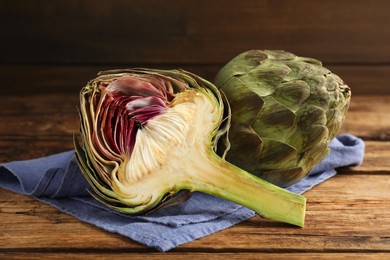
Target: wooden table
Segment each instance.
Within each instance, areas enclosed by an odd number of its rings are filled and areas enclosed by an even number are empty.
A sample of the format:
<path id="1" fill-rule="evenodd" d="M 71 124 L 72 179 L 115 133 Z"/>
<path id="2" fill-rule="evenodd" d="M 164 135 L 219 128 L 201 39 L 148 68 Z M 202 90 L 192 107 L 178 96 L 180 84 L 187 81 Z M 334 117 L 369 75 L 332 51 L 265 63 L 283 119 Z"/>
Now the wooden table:
<path id="1" fill-rule="evenodd" d="M 256 217 L 228 229 L 180 246 L 167 253 L 161 253 L 116 234 L 110 233 L 80 221 L 34 199 L 5 190 L 0 188 L 0 259 L 32 258 L 67 258 L 71 257 L 84 258 L 101 257 L 110 259 L 123 257 L 169 259 L 173 257 L 184 258 L 191 256 L 199 258 L 212 256 L 219 258 L 231 257 L 276 259 L 283 257 L 290 259 L 334 258 L 347 259 L 353 257 L 390 259 L 390 141 L 390 96 L 354 96 L 342 133 L 351 133 L 363 138 L 366 142 L 366 152 L 363 166 L 341 169 L 337 176 L 321 184 L 305 194 L 308 200 L 306 223 L 305 228 L 298 228 Z M 1 98 L 0 109 L 0 162 L 33 158 L 64 151 L 72 148 L 72 134 L 78 131 L 78 116 L 76 110 L 78 103 L 78 94 L 41 94 L 22 96 L 10 95 Z"/>

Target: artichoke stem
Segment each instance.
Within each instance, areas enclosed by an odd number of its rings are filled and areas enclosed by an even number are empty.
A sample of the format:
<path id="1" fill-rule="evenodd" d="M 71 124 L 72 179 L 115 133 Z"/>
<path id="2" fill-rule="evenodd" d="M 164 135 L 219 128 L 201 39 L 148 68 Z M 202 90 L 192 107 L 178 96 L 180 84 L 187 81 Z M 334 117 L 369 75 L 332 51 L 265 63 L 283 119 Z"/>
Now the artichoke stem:
<path id="1" fill-rule="evenodd" d="M 194 190 L 206 193 L 235 202 L 253 210 L 259 215 L 265 218 L 292 224 L 303 228 L 304 224 L 306 205 L 306 198 L 302 196 L 288 191 L 265 181 L 229 163 L 213 153 L 207 158 L 195 160 L 193 170 L 191 188 Z M 202 178 L 197 181 L 198 177 Z"/>

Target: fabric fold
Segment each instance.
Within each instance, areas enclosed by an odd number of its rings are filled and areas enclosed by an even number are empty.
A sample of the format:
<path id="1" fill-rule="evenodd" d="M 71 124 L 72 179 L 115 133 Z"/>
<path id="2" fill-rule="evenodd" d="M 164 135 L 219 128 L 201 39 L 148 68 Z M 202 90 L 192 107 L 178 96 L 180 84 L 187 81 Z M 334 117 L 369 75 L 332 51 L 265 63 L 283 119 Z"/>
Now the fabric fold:
<path id="1" fill-rule="evenodd" d="M 22 194 L 33 197 L 79 219 L 111 232 L 117 233 L 161 251 L 166 251 L 180 245 L 230 227 L 255 215 L 253 211 L 232 202 L 201 193 L 196 192 L 189 200 L 182 204 L 170 207 L 146 216 L 129 216 L 113 211 L 90 196 L 88 192 L 89 185 L 81 173 L 75 160 L 74 150 L 41 158 L 30 160 L 5 163 L 0 166 L 0 187 Z M 354 136 L 346 134 L 337 136 L 330 145 L 330 154 L 304 178 L 299 182 L 287 188 L 290 191 L 301 194 L 336 174 L 336 168 L 341 167 L 358 165 L 362 163 L 364 154 L 364 141 Z"/>

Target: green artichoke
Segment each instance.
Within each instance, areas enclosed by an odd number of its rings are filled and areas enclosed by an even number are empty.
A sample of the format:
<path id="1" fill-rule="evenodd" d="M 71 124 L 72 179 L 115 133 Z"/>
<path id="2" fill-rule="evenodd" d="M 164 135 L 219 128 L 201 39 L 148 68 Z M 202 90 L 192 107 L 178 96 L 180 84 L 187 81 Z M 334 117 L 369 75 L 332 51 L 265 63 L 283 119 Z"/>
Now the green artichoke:
<path id="1" fill-rule="evenodd" d="M 326 156 L 329 150 L 328 145 L 335 136 L 341 126 L 348 108 L 351 94 L 350 90 L 339 77 L 323 67 L 320 61 L 310 58 L 299 57 L 295 55 L 284 51 L 260 50 L 252 50 L 240 54 L 225 65 L 219 72 L 214 83 L 227 97 L 231 110 L 231 126 L 228 132 L 228 142 L 220 142 L 218 153 L 228 161 L 245 170 L 263 179 L 282 187 L 286 187 L 295 183 L 305 176 L 318 163 Z"/>
<path id="2" fill-rule="evenodd" d="M 305 211 L 305 198 L 287 191 L 263 180 L 227 162 L 216 154 L 214 150 L 218 142 L 225 143 L 222 139 L 229 127 L 230 117 L 228 106 L 224 106 L 224 100 L 216 87 L 206 80 L 185 71 L 167 70 L 128 69 L 102 72 L 98 77 L 92 80 L 80 92 L 81 144 L 75 139 L 76 156 L 81 170 L 93 189 L 91 192 L 94 197 L 113 209 L 126 214 L 139 214 L 146 213 L 181 202 L 193 191 L 203 192 L 236 202 L 252 209 L 264 217 L 297 225 L 303 227 Z"/>

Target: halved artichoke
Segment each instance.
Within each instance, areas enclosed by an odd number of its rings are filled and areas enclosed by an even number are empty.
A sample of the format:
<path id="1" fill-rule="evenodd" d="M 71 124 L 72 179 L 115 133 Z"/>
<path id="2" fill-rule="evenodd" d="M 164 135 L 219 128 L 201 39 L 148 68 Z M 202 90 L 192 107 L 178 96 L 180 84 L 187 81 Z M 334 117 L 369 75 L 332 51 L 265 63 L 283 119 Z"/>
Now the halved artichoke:
<path id="1" fill-rule="evenodd" d="M 247 171 L 270 182 L 282 187 L 290 186 L 301 179 L 329 153 L 328 145 L 337 133 L 343 122 L 349 105 L 351 93 L 349 88 L 339 77 L 323 67 L 320 61 L 310 58 L 299 57 L 295 55 L 284 51 L 260 50 L 252 50 L 243 53 L 234 58 L 223 67 L 219 72 L 214 83 L 226 95 L 231 107 L 231 126 L 228 133 L 231 149 L 226 152 L 226 146 L 223 142 L 219 143 L 218 155 L 226 154 L 226 160 Z"/>
<path id="2" fill-rule="evenodd" d="M 113 209 L 126 214 L 139 214 L 184 201 L 190 192 L 197 191 L 203 192 L 236 202 L 252 209 L 264 217 L 297 225 L 303 227 L 305 211 L 305 198 L 287 191 L 258 178 L 227 162 L 213 151 L 220 137 L 224 135 L 228 129 L 230 120 L 229 108 L 224 106 L 223 97 L 214 85 L 199 77 L 185 71 L 167 70 L 128 69 L 102 72 L 98 77 L 90 81 L 80 94 L 81 133 L 82 141 L 81 145 L 75 140 L 77 158 L 80 168 L 93 189 L 92 195 Z"/>

